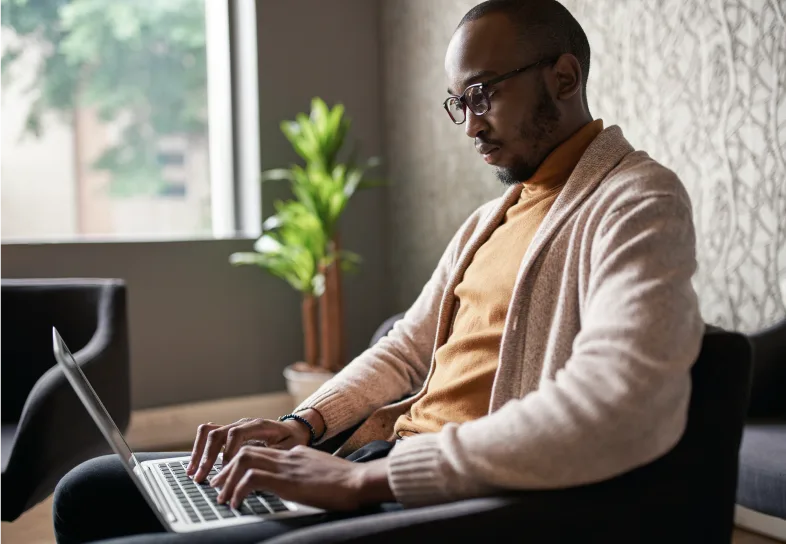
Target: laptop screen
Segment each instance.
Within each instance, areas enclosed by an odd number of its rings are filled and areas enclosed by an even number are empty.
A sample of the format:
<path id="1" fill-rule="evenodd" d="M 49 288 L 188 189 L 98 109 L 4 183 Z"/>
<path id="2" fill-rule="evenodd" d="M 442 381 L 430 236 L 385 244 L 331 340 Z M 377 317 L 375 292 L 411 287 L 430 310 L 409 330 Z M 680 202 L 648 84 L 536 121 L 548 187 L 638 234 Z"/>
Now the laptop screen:
<path id="1" fill-rule="evenodd" d="M 113 449 L 132 469 L 138 467 L 139 463 L 121 433 L 103 404 L 57 331 L 53 327 L 53 342 L 55 357 L 78 396 Z"/>

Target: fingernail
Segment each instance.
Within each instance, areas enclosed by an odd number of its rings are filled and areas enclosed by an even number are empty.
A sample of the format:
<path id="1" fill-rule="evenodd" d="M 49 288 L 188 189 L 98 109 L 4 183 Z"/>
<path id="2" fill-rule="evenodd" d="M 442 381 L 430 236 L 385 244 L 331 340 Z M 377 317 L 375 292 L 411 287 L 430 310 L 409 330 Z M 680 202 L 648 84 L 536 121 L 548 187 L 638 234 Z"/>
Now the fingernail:
<path id="1" fill-rule="evenodd" d="M 217 500 L 218 504 L 222 504 L 226 501 L 224 501 L 223 493 L 219 493 L 216 500 Z"/>

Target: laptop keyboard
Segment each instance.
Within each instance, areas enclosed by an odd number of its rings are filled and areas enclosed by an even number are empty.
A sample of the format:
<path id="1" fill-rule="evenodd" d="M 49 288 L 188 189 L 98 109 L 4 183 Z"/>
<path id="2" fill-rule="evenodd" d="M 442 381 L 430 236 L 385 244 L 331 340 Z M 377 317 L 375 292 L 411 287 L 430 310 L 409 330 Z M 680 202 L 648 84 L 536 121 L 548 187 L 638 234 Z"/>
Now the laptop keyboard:
<path id="1" fill-rule="evenodd" d="M 208 481 L 218 474 L 221 467 L 217 465 L 213 467 L 205 481 L 199 485 L 186 474 L 187 461 L 177 461 L 179 462 L 159 463 L 158 465 L 170 487 L 191 521 L 196 523 L 221 519 L 229 519 L 242 516 L 272 514 L 291 510 L 276 495 L 266 492 L 256 492 L 248 496 L 243 502 L 238 509 L 233 509 L 227 504 L 218 504 L 216 501 L 219 491 L 209 485 Z"/>

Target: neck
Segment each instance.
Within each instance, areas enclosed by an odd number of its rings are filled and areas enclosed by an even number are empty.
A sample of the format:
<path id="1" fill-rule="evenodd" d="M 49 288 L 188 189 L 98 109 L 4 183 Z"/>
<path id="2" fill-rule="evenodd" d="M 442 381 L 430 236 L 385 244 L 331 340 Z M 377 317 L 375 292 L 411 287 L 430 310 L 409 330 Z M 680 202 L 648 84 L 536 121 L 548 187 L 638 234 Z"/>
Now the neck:
<path id="1" fill-rule="evenodd" d="M 553 143 L 543 156 L 543 160 L 553 151 L 572 136 L 584 126 L 593 121 L 593 118 L 585 111 L 580 115 L 574 116 L 566 122 L 560 123 L 560 129 L 555 133 L 555 137 Z"/>

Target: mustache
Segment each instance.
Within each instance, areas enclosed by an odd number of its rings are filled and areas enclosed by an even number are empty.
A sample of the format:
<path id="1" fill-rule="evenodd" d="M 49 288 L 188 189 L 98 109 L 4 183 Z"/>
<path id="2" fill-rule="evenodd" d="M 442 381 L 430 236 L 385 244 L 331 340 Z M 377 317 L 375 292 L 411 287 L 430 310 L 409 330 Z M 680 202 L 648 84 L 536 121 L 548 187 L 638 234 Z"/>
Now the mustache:
<path id="1" fill-rule="evenodd" d="M 479 135 L 475 137 L 474 143 L 476 148 L 481 145 L 489 145 L 497 147 L 501 147 L 501 142 L 486 137 L 482 135 Z"/>

